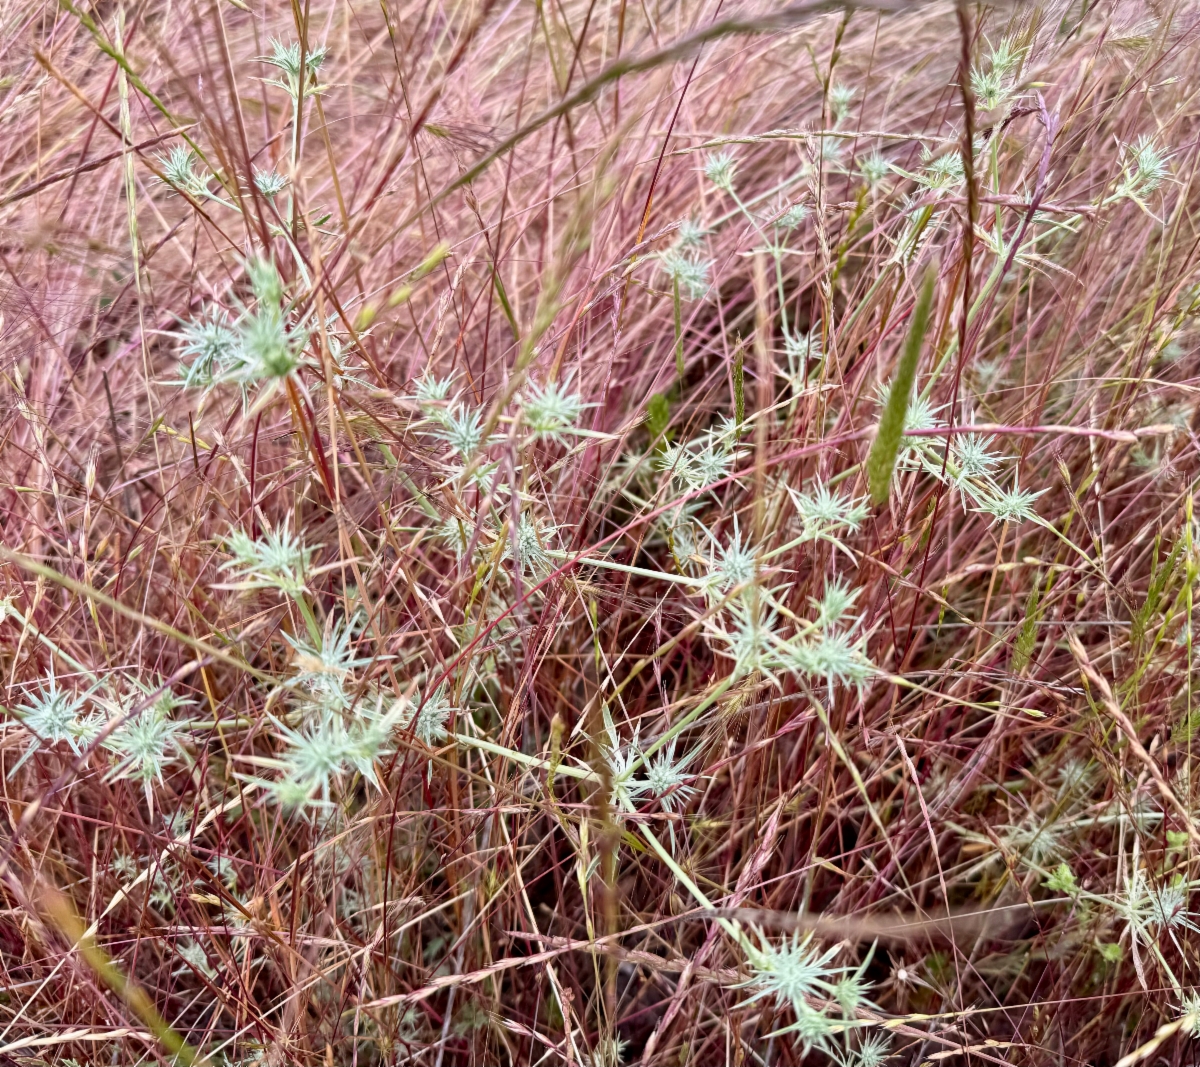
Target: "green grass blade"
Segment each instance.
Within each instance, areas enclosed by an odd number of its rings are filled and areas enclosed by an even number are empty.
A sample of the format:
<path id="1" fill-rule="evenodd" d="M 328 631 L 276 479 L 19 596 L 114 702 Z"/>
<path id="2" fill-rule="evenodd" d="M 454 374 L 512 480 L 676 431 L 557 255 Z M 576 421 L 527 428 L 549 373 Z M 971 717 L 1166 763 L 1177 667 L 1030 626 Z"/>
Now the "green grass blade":
<path id="1" fill-rule="evenodd" d="M 889 390 L 877 434 L 869 455 L 867 466 L 871 496 L 875 504 L 881 505 L 887 502 L 892 474 L 899 452 L 919 357 L 930 320 L 938 268 L 932 264 L 926 272 L 912 317 L 910 328 L 896 373 Z"/>

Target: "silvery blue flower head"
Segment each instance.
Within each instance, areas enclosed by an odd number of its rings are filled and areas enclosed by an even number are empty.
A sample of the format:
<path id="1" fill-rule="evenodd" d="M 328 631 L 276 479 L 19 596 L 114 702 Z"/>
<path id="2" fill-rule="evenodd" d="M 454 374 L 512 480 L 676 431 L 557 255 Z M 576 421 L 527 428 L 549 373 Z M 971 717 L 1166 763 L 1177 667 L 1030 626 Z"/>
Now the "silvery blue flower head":
<path id="1" fill-rule="evenodd" d="M 184 756 L 183 741 L 187 729 L 186 724 L 171 718 L 175 710 L 192 702 L 181 698 L 168 688 L 154 696 L 150 704 L 137 711 L 153 694 L 154 690 L 139 680 L 132 679 L 126 692 L 110 697 L 111 717 L 126 719 L 102 744 L 114 755 L 117 761 L 108 776 L 109 780 L 136 779 L 144 785 L 148 801 L 152 803 L 151 787 L 155 780 L 163 782 L 166 767 Z"/>
<path id="2" fill-rule="evenodd" d="M 324 638 L 319 648 L 315 647 L 306 639 L 285 633 L 285 638 L 295 651 L 293 666 L 295 670 L 289 684 L 307 694 L 320 705 L 333 710 L 348 707 L 352 700 L 352 693 L 347 690 L 354 671 L 372 662 L 372 657 L 356 657 L 352 645 L 355 635 L 355 628 L 351 620 L 336 620 L 331 615 L 325 625 Z"/>
<path id="3" fill-rule="evenodd" d="M 1035 520 L 1037 516 L 1033 509 L 1033 504 L 1046 490 L 1035 492 L 1023 491 L 1014 483 L 1013 489 L 1005 490 L 997 488 L 979 496 L 976 501 L 980 504 L 974 511 L 991 515 L 994 524 L 999 522 L 1018 523 Z"/>
<path id="4" fill-rule="evenodd" d="M 184 323 L 176 335 L 182 374 L 179 384 L 186 388 L 209 387 L 231 368 L 244 362 L 241 352 L 241 343 L 237 333 L 228 323 L 223 312 L 215 311 L 205 316 Z M 191 356 L 191 363 L 182 363 Z"/>
<path id="5" fill-rule="evenodd" d="M 788 231 L 796 229 L 809 217 L 810 211 L 806 204 L 800 203 L 795 203 L 788 206 L 777 219 L 776 224 L 782 229 Z"/>
<path id="6" fill-rule="evenodd" d="M 1123 145 L 1125 157 L 1124 175 L 1116 194 L 1137 198 L 1145 197 L 1159 188 L 1169 175 L 1168 163 L 1170 156 L 1159 148 L 1151 137 L 1142 134 L 1135 143 Z"/>
<path id="7" fill-rule="evenodd" d="M 279 308 L 268 306 L 245 318 L 240 328 L 240 362 L 231 366 L 222 379 L 245 385 L 282 380 L 298 369 L 302 363 L 303 335 L 287 328 Z"/>
<path id="8" fill-rule="evenodd" d="M 754 975 L 741 985 L 757 990 L 746 1003 L 753 1003 L 763 998 L 773 997 L 779 1006 L 796 1010 L 810 998 L 833 996 L 835 977 L 845 969 L 831 965 L 841 946 L 837 945 L 823 952 L 814 944 L 811 932 L 802 937 L 798 930 L 790 938 L 784 937 L 777 943 L 770 942 L 759 933 L 759 945 L 747 944 L 747 960 Z"/>
<path id="9" fill-rule="evenodd" d="M 745 585 L 755 580 L 757 572 L 757 551 L 751 546 L 742 544 L 740 533 L 735 520 L 735 527 L 733 536 L 728 546 L 723 547 L 714 540 L 713 545 L 715 552 L 708 564 L 708 582 L 713 592 L 724 593 L 736 587 Z"/>
<path id="10" fill-rule="evenodd" d="M 1000 456 L 990 451 L 990 447 L 994 442 L 994 438 L 971 433 L 959 437 L 954 441 L 953 456 L 959 470 L 956 480 L 959 483 L 987 478 L 991 476 L 1000 460 Z"/>
<path id="11" fill-rule="evenodd" d="M 704 174 L 713 185 L 725 192 L 732 193 L 735 173 L 737 165 L 732 155 L 726 152 L 710 154 L 704 165 Z"/>
<path id="12" fill-rule="evenodd" d="M 570 392 L 558 382 L 550 382 L 544 388 L 533 384 L 523 402 L 524 422 L 538 438 L 561 441 L 563 432 L 574 426 L 586 406 L 577 392 Z"/>
<path id="13" fill-rule="evenodd" d="M 274 170 L 261 171 L 256 170 L 254 176 L 254 183 L 259 192 L 269 200 L 280 194 L 286 187 L 288 183 L 288 178 Z"/>
<path id="14" fill-rule="evenodd" d="M 189 146 L 176 146 L 164 157 L 158 157 L 157 162 L 165 183 L 172 188 L 186 193 L 196 200 L 202 199 L 207 193 L 207 186 L 213 175 L 195 170 L 196 154 Z"/>
<path id="15" fill-rule="evenodd" d="M 442 426 L 436 432 L 452 450 L 466 460 L 470 459 L 479 448 L 483 441 L 483 426 L 481 417 L 478 412 L 463 405 L 457 405 L 440 419 Z"/>
<path id="16" fill-rule="evenodd" d="M 551 568 L 551 559 L 545 546 L 558 528 L 532 518 L 528 512 L 522 512 L 515 532 L 506 533 L 502 559 L 515 559 L 522 572 L 529 572 L 536 576 L 548 573 Z"/>
<path id="17" fill-rule="evenodd" d="M 221 570 L 229 570 L 237 580 L 227 587 L 244 590 L 274 588 L 292 596 L 298 596 L 305 590 L 304 579 L 314 549 L 305 547 L 291 532 L 287 520 L 276 529 L 267 531 L 257 540 L 253 539 L 243 530 L 234 526 L 224 540 L 223 547 L 233 558 L 221 565 Z"/>
<path id="18" fill-rule="evenodd" d="M 829 102 L 836 124 L 843 122 L 849 115 L 854 99 L 857 94 L 857 89 L 837 82 L 829 89 Z"/>
<path id="19" fill-rule="evenodd" d="M 874 673 L 874 668 L 865 654 L 864 640 L 836 630 L 820 631 L 812 638 L 789 646 L 791 667 L 796 673 L 832 686 L 836 683 L 861 687 Z"/>
<path id="20" fill-rule="evenodd" d="M 327 87 L 317 83 L 317 74 L 328 57 L 328 47 L 321 45 L 311 46 L 303 61 L 304 72 L 302 78 L 301 47 L 299 42 L 284 43 L 276 39 L 271 39 L 272 55 L 259 57 L 261 61 L 276 67 L 281 73 L 281 78 L 268 79 L 267 83 L 283 89 L 292 97 L 297 97 L 301 91 L 309 95 L 322 94 Z"/>
<path id="21" fill-rule="evenodd" d="M 676 758 L 676 743 L 673 739 L 666 747 L 658 752 L 646 766 L 645 779 L 647 790 L 657 798 L 665 811 L 672 811 L 676 804 L 684 808 L 698 790 L 687 783 L 692 776 L 687 772 L 686 767 L 691 757 Z"/>
<path id="22" fill-rule="evenodd" d="M 83 716 L 83 710 L 88 696 L 62 690 L 52 670 L 46 679 L 37 683 L 35 688 L 26 692 L 25 702 L 15 709 L 16 715 L 33 737 L 25 752 L 9 772 L 9 778 L 41 747 L 67 743 L 75 754 L 79 755 L 99 731 L 102 724 L 95 716 Z"/>
<path id="23" fill-rule="evenodd" d="M 438 417 L 442 412 L 442 406 L 449 396 L 453 381 L 451 377 L 440 378 L 430 373 L 427 373 L 415 382 L 413 395 L 427 417 Z"/>
<path id="24" fill-rule="evenodd" d="M 400 728 L 411 729 L 414 735 L 428 746 L 434 747 L 448 736 L 447 724 L 455 709 L 449 698 L 446 683 L 442 683 L 432 692 L 427 694 L 423 701 L 419 689 L 407 698 L 401 698 L 395 708 Z"/>
<path id="25" fill-rule="evenodd" d="M 827 582 L 823 595 L 820 599 L 810 598 L 810 602 L 817 611 L 816 625 L 823 630 L 837 628 L 852 608 L 861 590 L 852 589 L 841 579 L 834 579 Z"/>
<path id="26" fill-rule="evenodd" d="M 883 156 L 876 151 L 858 160 L 859 170 L 864 180 L 871 186 L 879 185 L 891 172 L 891 166 Z"/>
<path id="27" fill-rule="evenodd" d="M 678 286 L 680 294 L 683 298 L 694 300 L 702 298 L 708 290 L 710 282 L 709 277 L 713 261 L 694 257 L 679 249 L 670 249 L 660 254 L 659 259 L 662 269 L 672 283 Z"/>
<path id="28" fill-rule="evenodd" d="M 84 697 L 60 688 L 52 671 L 46 681 L 37 683 L 37 690 L 27 694 L 25 703 L 18 706 L 16 710 L 21 722 L 39 739 L 52 745 L 73 740 L 72 727 L 84 704 Z"/>

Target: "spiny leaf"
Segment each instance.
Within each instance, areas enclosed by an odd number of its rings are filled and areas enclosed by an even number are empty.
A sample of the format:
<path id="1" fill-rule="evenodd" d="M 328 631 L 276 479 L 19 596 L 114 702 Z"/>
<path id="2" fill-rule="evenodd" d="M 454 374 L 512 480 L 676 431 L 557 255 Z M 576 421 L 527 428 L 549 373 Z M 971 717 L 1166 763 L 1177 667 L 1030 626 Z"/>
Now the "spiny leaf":
<path id="1" fill-rule="evenodd" d="M 931 265 L 926 272 L 912 316 L 910 328 L 896 373 L 890 388 L 875 440 L 870 451 L 867 467 L 872 500 L 878 505 L 886 504 L 892 475 L 899 452 L 919 357 L 930 318 L 937 275 L 937 265 Z"/>

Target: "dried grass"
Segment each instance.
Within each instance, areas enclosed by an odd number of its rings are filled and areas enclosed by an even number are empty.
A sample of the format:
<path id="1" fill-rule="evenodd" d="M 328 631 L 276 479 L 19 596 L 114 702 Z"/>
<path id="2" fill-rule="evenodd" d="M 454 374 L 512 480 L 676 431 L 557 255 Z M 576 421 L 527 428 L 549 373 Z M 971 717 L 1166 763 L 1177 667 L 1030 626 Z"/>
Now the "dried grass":
<path id="1" fill-rule="evenodd" d="M 959 1062 L 1050 1064 L 1190 1063 L 1197 959 L 1192 610 L 1200 557 L 1192 514 L 1197 468 L 1197 5 L 1187 2 L 1029 3 L 986 9 L 933 4 L 586 3 L 158 4 L 78 6 L 7 5 L 0 26 L 0 219 L 3 763 L 0 1062 L 505 1063 L 862 1063 Z M 180 387 L 177 331 L 211 309 L 268 308 L 245 272 L 255 255 L 277 262 L 293 324 L 305 320 L 304 365 L 272 382 Z M 865 461 L 927 264 L 941 265 L 904 445 L 887 504 L 820 528 L 820 490 L 865 497 Z M 293 531 L 313 552 L 295 590 L 233 588 L 229 532 Z M 316 782 L 288 764 L 321 685 L 337 694 L 326 747 L 396 705 L 361 758 Z M 272 39 L 329 49 L 296 134 L 288 92 L 270 83 Z M 487 442 L 465 459 L 447 447 L 449 400 L 420 402 L 417 383 L 445 375 Z M 549 384 L 580 395 L 579 434 L 529 432 Z M 828 957 L 824 979 L 795 996 L 773 994 L 807 933 Z M 28 709 L 50 677 L 73 708 L 61 737 L 34 734 Z M 963 34 L 980 73 L 1004 38 L 1021 55 L 1002 84 L 961 87 Z M 186 136 L 215 177 L 185 193 L 161 181 Z M 961 427 L 970 423 L 1004 462 L 972 476 Z M 859 593 L 840 625 L 813 614 L 840 581 Z M 352 617 L 345 674 L 313 658 Z M 156 760 L 130 767 L 134 728 L 160 723 Z M 982 138 L 969 182 L 952 165 L 969 122 Z M 831 967 L 860 971 L 866 995 L 838 1004 Z M 721 451 L 705 433 L 741 410 L 740 447 Z M 288 183 L 267 197 L 252 178 L 273 168 Z M 469 547 L 438 535 L 451 519 Z"/>

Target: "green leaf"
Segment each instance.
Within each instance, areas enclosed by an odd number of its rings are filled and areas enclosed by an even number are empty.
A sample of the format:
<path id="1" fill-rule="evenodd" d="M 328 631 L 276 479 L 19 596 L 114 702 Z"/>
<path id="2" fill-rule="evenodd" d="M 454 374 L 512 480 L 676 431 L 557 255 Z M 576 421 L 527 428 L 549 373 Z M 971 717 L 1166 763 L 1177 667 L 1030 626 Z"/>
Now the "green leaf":
<path id="1" fill-rule="evenodd" d="M 744 374 L 744 347 L 739 336 L 735 349 L 733 367 L 733 381 L 735 412 L 735 422 L 739 430 L 745 419 Z"/>
<path id="2" fill-rule="evenodd" d="M 647 404 L 647 425 L 651 436 L 652 444 L 666 439 L 670 416 L 669 403 L 666 396 L 661 393 L 653 394 Z"/>
<path id="3" fill-rule="evenodd" d="M 1079 888 L 1072 870 L 1067 863 L 1062 862 L 1043 884 L 1047 888 L 1053 891 L 1065 893 L 1072 896 L 1076 894 Z"/>
<path id="4" fill-rule="evenodd" d="M 868 458 L 867 468 L 872 499 L 878 506 L 887 502 L 892 474 L 899 454 L 909 404 L 921 350 L 930 319 L 938 270 L 935 263 L 927 268 L 913 313 L 910 328 L 896 373 L 890 387 L 876 437 Z"/>
<path id="5" fill-rule="evenodd" d="M 680 288 L 678 277 L 674 277 L 673 282 L 673 301 L 675 348 L 675 360 L 678 377 L 682 381 L 685 375 L 681 301 Z"/>

